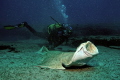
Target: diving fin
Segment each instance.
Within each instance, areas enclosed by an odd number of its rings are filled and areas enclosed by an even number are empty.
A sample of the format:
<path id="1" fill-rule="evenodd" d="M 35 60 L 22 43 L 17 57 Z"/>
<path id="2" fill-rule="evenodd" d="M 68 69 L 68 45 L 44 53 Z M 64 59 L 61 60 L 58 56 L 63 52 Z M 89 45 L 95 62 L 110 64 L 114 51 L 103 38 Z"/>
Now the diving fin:
<path id="1" fill-rule="evenodd" d="M 25 22 L 21 23 L 16 25 L 17 26 L 10 25 L 4 26 L 4 29 L 9 30 L 17 28 L 21 28 L 25 26 Z"/>
<path id="2" fill-rule="evenodd" d="M 15 29 L 17 27 L 10 25 L 6 26 L 4 26 L 4 29 L 8 30 Z"/>

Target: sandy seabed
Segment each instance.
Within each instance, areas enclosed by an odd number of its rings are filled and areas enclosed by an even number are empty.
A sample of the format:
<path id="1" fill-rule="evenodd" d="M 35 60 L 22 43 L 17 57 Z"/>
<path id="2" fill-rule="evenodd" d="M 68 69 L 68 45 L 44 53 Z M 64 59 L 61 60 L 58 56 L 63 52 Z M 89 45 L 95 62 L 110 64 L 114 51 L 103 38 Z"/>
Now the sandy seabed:
<path id="1" fill-rule="evenodd" d="M 50 56 L 48 55 L 42 56 L 42 55 L 37 53 L 44 44 L 45 43 L 47 42 L 42 39 L 38 39 L 36 40 L 24 40 L 12 42 L 10 41 L 0 41 L 1 48 L 0 51 L 0 80 L 120 80 L 120 50 L 118 49 L 114 49 L 102 46 L 97 46 L 97 47 L 99 51 L 100 52 L 98 56 L 97 56 L 91 60 L 87 63 L 93 67 L 88 67 L 80 69 L 81 68 L 75 69 L 55 69 L 43 68 L 39 66 L 42 62 L 42 61 L 48 57 Z M 75 47 L 65 46 L 66 45 L 62 45 L 55 49 L 57 50 L 70 51 L 75 51 L 76 49 Z M 50 54 L 53 55 L 55 54 Z M 3 47 L 4 45 L 4 49 Z"/>

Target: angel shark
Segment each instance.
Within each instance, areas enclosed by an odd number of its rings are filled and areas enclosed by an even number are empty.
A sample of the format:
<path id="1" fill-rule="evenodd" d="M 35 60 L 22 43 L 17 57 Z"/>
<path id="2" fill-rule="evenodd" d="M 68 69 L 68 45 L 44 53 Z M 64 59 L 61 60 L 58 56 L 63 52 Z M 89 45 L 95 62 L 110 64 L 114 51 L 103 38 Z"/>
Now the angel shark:
<path id="1" fill-rule="evenodd" d="M 80 44 L 80 45 L 76 50 L 75 52 L 70 52 L 54 51 L 49 51 L 44 45 L 37 53 L 42 55 L 44 58 L 44 59 L 39 66 L 40 67 L 44 68 L 57 69 L 66 69 L 73 66 L 82 66 L 86 65 L 89 61 L 90 60 L 96 55 L 99 53 L 97 48 L 92 42 L 88 41 L 87 42 Z"/>

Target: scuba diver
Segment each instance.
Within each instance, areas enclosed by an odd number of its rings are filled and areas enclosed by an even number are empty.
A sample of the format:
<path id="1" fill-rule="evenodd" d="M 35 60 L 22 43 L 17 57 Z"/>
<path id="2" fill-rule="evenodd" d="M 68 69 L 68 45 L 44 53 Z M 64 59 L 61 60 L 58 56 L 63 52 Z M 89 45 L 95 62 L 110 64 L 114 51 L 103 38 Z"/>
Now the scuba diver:
<path id="1" fill-rule="evenodd" d="M 48 39 L 50 46 L 51 44 L 51 48 L 54 47 L 52 48 L 56 47 L 61 44 L 65 41 L 67 45 L 68 39 L 72 33 L 72 27 L 64 24 L 56 23 L 57 24 L 52 24 L 48 26 L 48 35 L 49 33 Z"/>
<path id="2" fill-rule="evenodd" d="M 52 49 L 58 46 L 64 42 L 65 40 L 67 44 L 68 40 L 68 39 L 72 33 L 72 27 L 68 26 L 68 24 L 64 24 L 57 23 L 53 24 L 52 24 L 48 26 L 48 36 L 49 48 Z M 12 29 L 26 27 L 31 33 L 32 31 L 33 35 L 40 37 L 41 37 L 41 34 L 40 33 L 35 31 L 35 29 L 33 29 L 27 22 L 23 22 L 15 26 L 12 25 L 4 26 L 5 29 L 10 30 Z"/>
<path id="3" fill-rule="evenodd" d="M 72 27 L 70 25 L 66 24 L 63 23 L 63 24 L 60 23 L 52 17 L 50 16 L 52 20 L 56 22 L 56 24 L 52 24 L 48 26 L 48 31 L 49 35 L 48 39 L 49 43 L 51 46 L 51 48 L 57 47 L 58 46 L 64 42 L 65 41 L 67 45 L 68 39 L 72 33 Z"/>

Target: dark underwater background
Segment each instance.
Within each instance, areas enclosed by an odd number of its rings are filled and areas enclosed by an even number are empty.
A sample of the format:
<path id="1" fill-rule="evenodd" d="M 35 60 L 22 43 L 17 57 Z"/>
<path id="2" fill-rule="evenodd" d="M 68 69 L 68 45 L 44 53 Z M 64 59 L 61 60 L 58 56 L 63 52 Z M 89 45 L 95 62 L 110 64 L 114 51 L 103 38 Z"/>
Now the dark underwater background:
<path id="1" fill-rule="evenodd" d="M 51 20 L 50 17 L 51 16 L 60 22 L 64 22 L 64 16 L 62 16 L 62 13 L 66 14 L 68 17 L 67 22 L 73 24 L 98 24 L 102 23 L 111 24 L 116 24 L 116 25 L 120 23 L 120 0 L 34 0 L 36 1 L 30 0 L 1 0 L 0 3 L 0 24 L 2 28 L 2 25 L 11 24 L 15 24 L 19 23 L 23 21 L 27 21 L 30 24 L 35 26 L 35 28 L 39 28 L 41 24 L 46 26 L 52 23 L 54 23 L 55 22 Z M 63 10 L 63 12 L 60 12 L 60 10 Z M 62 5 L 64 5 L 63 9 L 62 6 Z M 67 9 L 64 9 L 65 8 Z"/>
<path id="2" fill-rule="evenodd" d="M 116 35 L 120 34 L 120 0 L 33 0 L 1 0 L 0 3 L 0 36 L 5 38 L 3 39 L 0 38 L 0 40 L 4 40 L 8 38 L 5 36 L 25 36 L 27 38 L 32 35 L 31 34 L 26 28 L 12 30 L 8 31 L 3 29 L 3 26 L 8 25 L 15 25 L 25 21 L 32 27 L 37 31 L 46 33 L 48 24 L 49 25 L 55 23 L 50 17 L 51 16 L 60 23 L 68 23 L 73 27 L 74 33 L 75 35 L 79 34 L 80 35 Z M 13 39 L 13 38 L 14 37 L 10 38 Z M 18 38 L 21 39 L 20 37 Z"/>

